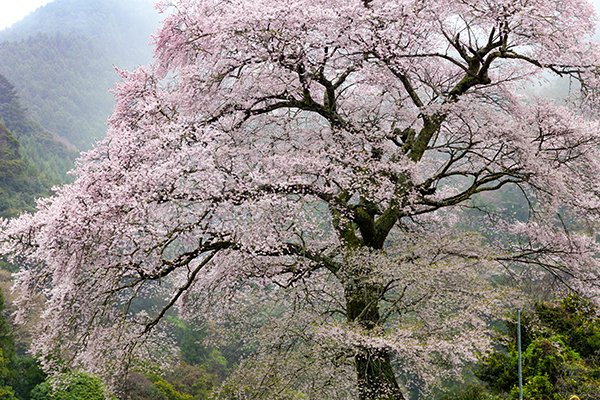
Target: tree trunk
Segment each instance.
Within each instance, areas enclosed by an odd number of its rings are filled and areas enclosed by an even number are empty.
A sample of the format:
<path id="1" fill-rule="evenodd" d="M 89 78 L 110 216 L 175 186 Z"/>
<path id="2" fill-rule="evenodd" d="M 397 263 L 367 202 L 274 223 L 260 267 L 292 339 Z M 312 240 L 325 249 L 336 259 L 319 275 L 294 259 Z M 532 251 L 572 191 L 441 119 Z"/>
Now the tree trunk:
<path id="1" fill-rule="evenodd" d="M 391 363 L 389 350 L 384 349 L 360 348 L 355 356 L 355 368 L 357 377 L 358 393 L 358 400 L 405 400 L 397 382 Z M 378 306 L 381 289 L 378 285 L 371 284 L 360 278 L 353 279 L 346 285 L 345 296 L 348 322 L 358 324 L 367 331 L 371 331 L 377 328 L 380 322 L 380 316 Z"/>

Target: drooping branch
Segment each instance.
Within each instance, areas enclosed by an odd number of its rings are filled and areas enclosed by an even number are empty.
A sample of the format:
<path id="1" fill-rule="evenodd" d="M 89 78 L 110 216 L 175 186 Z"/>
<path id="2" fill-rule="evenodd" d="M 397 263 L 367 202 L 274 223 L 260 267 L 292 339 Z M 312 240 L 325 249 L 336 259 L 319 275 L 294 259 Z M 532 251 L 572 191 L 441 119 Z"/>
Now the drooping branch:
<path id="1" fill-rule="evenodd" d="M 196 280 L 199 273 L 213 258 L 217 253 L 217 249 L 207 255 L 188 275 L 185 284 L 179 287 L 174 295 L 153 320 L 147 323 L 141 335 L 146 335 L 160 322 L 168 311 L 170 309 L 174 306 L 179 299 L 192 285 Z"/>

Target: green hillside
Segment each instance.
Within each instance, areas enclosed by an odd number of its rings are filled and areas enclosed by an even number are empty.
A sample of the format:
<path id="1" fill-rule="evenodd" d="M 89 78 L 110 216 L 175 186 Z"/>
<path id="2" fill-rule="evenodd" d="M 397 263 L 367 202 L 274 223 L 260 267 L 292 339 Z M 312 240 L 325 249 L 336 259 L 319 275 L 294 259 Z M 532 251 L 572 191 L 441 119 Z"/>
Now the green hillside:
<path id="1" fill-rule="evenodd" d="M 64 182 L 67 170 L 70 169 L 76 153 L 73 148 L 69 149 L 60 139 L 43 128 L 28 116 L 26 111 L 20 102 L 14 86 L 4 76 L 0 75 L 0 216 L 13 216 L 24 210 L 28 210 L 33 207 L 35 198 L 47 194 L 51 186 Z"/>
<path id="2" fill-rule="evenodd" d="M 112 111 L 113 98 L 109 91 L 119 79 L 114 67 L 131 68 L 151 60 L 150 36 L 158 27 L 159 17 L 148 0 L 57 0 L 36 11 L 12 27 L 0 32 L 0 73 L 13 82 L 24 104 L 29 110 L 32 117 L 47 129 L 58 134 L 79 149 L 86 149 L 106 132 L 106 120 Z"/>
<path id="3" fill-rule="evenodd" d="M 35 194 L 40 191 L 41 187 L 38 178 L 30 164 L 25 161 L 20 152 L 20 148 L 19 144 L 12 133 L 6 129 L 4 125 L 0 123 L 0 216 L 5 217 L 16 216 L 20 211 L 31 208 Z"/>

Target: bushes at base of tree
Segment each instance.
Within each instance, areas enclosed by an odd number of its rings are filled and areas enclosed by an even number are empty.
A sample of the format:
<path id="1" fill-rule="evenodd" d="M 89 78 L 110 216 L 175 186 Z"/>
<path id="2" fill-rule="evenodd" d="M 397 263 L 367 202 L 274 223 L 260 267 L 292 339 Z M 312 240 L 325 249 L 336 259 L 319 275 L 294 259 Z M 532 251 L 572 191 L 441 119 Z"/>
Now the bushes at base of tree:
<path id="1" fill-rule="evenodd" d="M 44 382 L 38 385 L 31 393 L 31 400 L 105 400 L 109 398 L 107 390 L 102 381 L 97 376 L 82 372 L 69 372 L 48 379 Z"/>
<path id="2" fill-rule="evenodd" d="M 523 398 L 530 400 L 569 400 L 574 396 L 588 400 L 600 400 L 600 320 L 597 310 L 591 302 L 574 295 L 569 295 L 558 304 L 537 303 L 530 313 L 525 313 L 522 332 L 523 346 Z M 518 388 L 516 334 L 516 324 L 513 320 L 504 333 L 498 337 L 499 346 L 496 351 L 484 355 L 473 371 L 479 381 L 454 388 L 438 397 L 442 400 L 494 400 L 518 398 Z"/>

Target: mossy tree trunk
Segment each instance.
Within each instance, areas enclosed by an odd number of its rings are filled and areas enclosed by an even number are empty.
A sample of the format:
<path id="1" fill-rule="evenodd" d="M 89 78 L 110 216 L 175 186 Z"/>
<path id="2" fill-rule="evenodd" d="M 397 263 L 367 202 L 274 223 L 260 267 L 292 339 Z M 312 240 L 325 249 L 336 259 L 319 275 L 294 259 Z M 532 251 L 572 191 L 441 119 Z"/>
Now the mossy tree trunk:
<path id="1" fill-rule="evenodd" d="M 358 388 L 358 400 L 401 400 L 405 399 L 400 389 L 392 367 L 390 353 L 387 349 L 364 347 L 358 349 L 354 359 Z M 380 315 L 378 306 L 382 289 L 379 285 L 370 283 L 365 280 L 355 279 L 347 283 L 345 293 L 347 312 L 347 319 L 351 324 L 358 325 L 367 332 L 379 329 Z"/>

